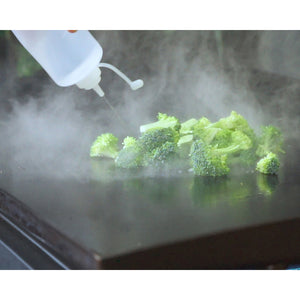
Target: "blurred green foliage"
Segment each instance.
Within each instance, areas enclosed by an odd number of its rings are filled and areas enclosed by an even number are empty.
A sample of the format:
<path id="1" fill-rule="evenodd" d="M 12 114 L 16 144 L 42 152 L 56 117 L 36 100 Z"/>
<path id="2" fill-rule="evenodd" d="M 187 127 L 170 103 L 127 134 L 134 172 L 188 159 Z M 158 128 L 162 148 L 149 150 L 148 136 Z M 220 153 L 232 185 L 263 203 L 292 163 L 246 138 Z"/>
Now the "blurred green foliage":
<path id="1" fill-rule="evenodd" d="M 14 65 L 15 70 L 10 70 L 15 72 L 17 76 L 21 78 L 24 77 L 29 77 L 35 75 L 38 71 L 42 69 L 40 65 L 37 62 L 29 53 L 14 37 L 11 31 L 7 30 L 0 30 L 0 35 L 2 46 L 6 47 L 7 51 L 4 59 L 8 59 L 10 56 L 14 57 L 15 64 Z"/>
<path id="2" fill-rule="evenodd" d="M 16 69 L 18 77 L 29 77 L 34 75 L 37 71 L 41 70 L 41 67 L 25 48 L 20 45 L 16 47 L 16 51 L 17 59 Z"/>
<path id="3" fill-rule="evenodd" d="M 5 38 L 5 36 L 6 36 L 8 31 L 4 30 L 0 30 L 0 38 Z"/>

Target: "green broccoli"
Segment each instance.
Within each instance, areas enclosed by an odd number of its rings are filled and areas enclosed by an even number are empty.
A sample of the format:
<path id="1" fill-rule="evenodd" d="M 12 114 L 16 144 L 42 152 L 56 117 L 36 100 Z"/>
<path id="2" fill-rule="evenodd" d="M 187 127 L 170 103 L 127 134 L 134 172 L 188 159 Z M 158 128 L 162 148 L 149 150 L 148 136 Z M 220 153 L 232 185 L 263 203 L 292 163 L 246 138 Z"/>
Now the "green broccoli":
<path id="1" fill-rule="evenodd" d="M 219 129 L 221 130 L 217 131 L 211 143 L 211 145 L 217 148 L 223 148 L 227 147 L 231 144 L 232 140 L 232 131 L 228 129 Z"/>
<path id="2" fill-rule="evenodd" d="M 218 132 L 222 130 L 218 128 L 203 127 L 205 128 L 201 128 L 203 129 L 198 128 L 194 130 L 194 138 L 195 140 L 200 139 L 206 143 L 207 144 L 211 144 Z"/>
<path id="3" fill-rule="evenodd" d="M 222 148 L 213 147 L 212 145 L 209 145 L 201 140 L 195 141 L 192 146 L 191 153 L 191 160 L 194 172 L 196 175 L 211 176 L 220 176 L 228 174 L 229 170 L 230 170 L 227 164 L 227 156 L 239 153 L 244 150 L 249 150 L 252 146 L 252 142 L 247 135 L 240 131 L 234 131 L 231 135 L 231 143 L 228 147 Z"/>
<path id="4" fill-rule="evenodd" d="M 155 148 L 152 152 L 147 154 L 145 160 L 145 165 L 150 166 L 148 165 L 157 167 L 162 166 L 171 162 L 178 158 L 178 148 L 177 143 L 173 142 L 167 142 L 165 143 L 159 147 Z"/>
<path id="5" fill-rule="evenodd" d="M 192 144 L 191 151 L 191 155 L 190 153 L 192 167 L 195 175 L 208 176 L 222 176 L 228 174 L 230 170 L 227 164 L 227 155 L 223 155 L 215 152 L 212 146 L 208 145 L 201 140 L 197 140 Z"/>
<path id="6" fill-rule="evenodd" d="M 192 131 L 192 133 L 194 136 L 195 140 L 203 138 L 204 134 L 204 131 L 207 126 L 211 124 L 211 122 L 205 117 L 203 117 L 199 119 L 196 124 L 195 124 L 191 127 Z"/>
<path id="7" fill-rule="evenodd" d="M 190 152 L 191 146 L 193 142 L 193 135 L 192 134 L 181 136 L 177 144 L 178 145 L 178 149 L 179 155 L 181 158 L 188 158 Z"/>
<path id="8" fill-rule="evenodd" d="M 123 149 L 126 148 L 132 147 L 136 147 L 137 145 L 137 139 L 133 137 L 128 136 L 124 138 L 122 145 L 123 145 Z"/>
<path id="9" fill-rule="evenodd" d="M 171 128 L 159 128 L 157 129 L 153 128 L 155 129 L 150 129 L 145 132 L 139 139 L 138 141 L 142 149 L 145 153 L 150 153 L 155 149 L 162 146 L 164 143 L 169 142 L 177 143 L 179 139 L 179 133 L 173 129 Z"/>
<path id="10" fill-rule="evenodd" d="M 260 157 L 262 157 L 266 155 L 270 152 L 272 152 L 276 154 L 284 153 L 284 150 L 282 149 L 283 145 L 283 139 L 281 130 L 276 127 L 270 125 L 268 126 L 262 126 L 261 129 L 262 133 L 258 140 L 258 148 L 257 146 L 256 154 Z"/>
<path id="11" fill-rule="evenodd" d="M 182 123 L 181 122 L 181 127 L 179 133 L 180 131 L 180 135 L 185 135 L 193 133 L 193 127 L 199 122 L 195 119 L 193 118 L 191 119 L 190 119 Z"/>
<path id="12" fill-rule="evenodd" d="M 194 138 L 197 139 L 201 139 L 208 144 L 210 144 L 219 148 L 223 148 L 229 146 L 231 143 L 231 135 L 234 129 L 230 128 L 222 128 L 215 124 L 218 124 L 216 123 L 211 123 L 207 118 L 203 117 L 198 122 L 198 123 L 193 126 L 193 130 Z"/>
<path id="13" fill-rule="evenodd" d="M 228 166 L 240 166 L 248 168 L 254 166 L 255 166 L 258 158 L 255 152 L 256 150 L 256 138 L 253 134 L 252 138 L 238 130 L 234 131 L 227 129 L 223 129 L 217 133 L 211 144 L 213 147 L 220 148 L 223 154 L 228 153 Z"/>
<path id="14" fill-rule="evenodd" d="M 214 152 L 221 154 L 228 154 L 226 155 L 239 153 L 243 150 L 247 150 L 251 148 L 252 146 L 252 142 L 250 138 L 247 135 L 240 131 L 233 131 L 231 135 L 231 141 L 230 145 L 224 148 L 214 148 Z"/>
<path id="15" fill-rule="evenodd" d="M 255 134 L 253 130 L 249 125 L 245 118 L 233 110 L 229 116 L 225 118 L 222 118 L 217 122 L 210 125 L 210 127 L 220 128 L 223 129 L 238 130 L 244 133 L 245 134 L 252 140 L 255 138 Z"/>
<path id="16" fill-rule="evenodd" d="M 233 111 L 229 116 L 213 123 L 205 117 L 198 119 L 191 118 L 181 124 L 177 118 L 163 113 L 158 113 L 157 121 L 140 127 L 141 134 L 140 138 L 126 137 L 123 142 L 123 148 L 119 152 L 118 145 L 118 138 L 110 133 L 99 135 L 92 145 L 90 151 L 90 157 L 107 157 L 115 159 L 115 166 L 121 168 L 132 169 L 140 167 L 152 166 L 159 168 L 163 166 L 175 166 L 181 170 L 188 170 L 191 165 L 195 175 L 216 177 L 228 174 L 231 168 L 239 167 L 255 167 L 260 172 L 266 174 L 277 174 L 279 167 L 279 154 L 284 153 L 282 133 L 279 129 L 271 125 L 262 127 L 262 135 L 258 138 L 244 117 Z M 262 158 L 257 164 L 257 159 Z"/>
<path id="17" fill-rule="evenodd" d="M 194 131 L 197 131 L 198 129 L 202 129 L 206 127 L 212 123 L 205 117 L 203 117 L 199 119 L 196 124 L 192 127 Z"/>
<path id="18" fill-rule="evenodd" d="M 266 156 L 259 160 L 257 164 L 256 170 L 264 174 L 277 174 L 279 169 L 280 163 L 280 162 L 277 155 L 271 152 L 269 152 Z"/>
<path id="19" fill-rule="evenodd" d="M 93 157 L 102 157 L 113 158 L 113 160 L 117 156 L 119 151 L 118 146 L 118 138 L 113 135 L 114 134 L 108 133 L 104 133 L 96 138 L 96 139 L 93 143 L 90 149 L 90 156 Z"/>
<path id="20" fill-rule="evenodd" d="M 133 137 L 126 137 L 123 142 L 123 148 L 118 154 L 118 155 L 115 160 L 115 164 L 117 167 L 130 169 L 131 168 L 135 168 L 139 167 L 143 165 L 144 158 L 142 150 L 139 144 L 135 138 Z"/>
<path id="21" fill-rule="evenodd" d="M 159 113 L 158 114 L 157 119 L 159 120 L 158 121 L 153 123 L 142 125 L 140 127 L 140 132 L 143 133 L 147 132 L 149 130 L 161 128 L 170 128 L 176 130 L 174 131 L 179 131 L 181 126 L 180 122 L 179 121 L 176 117 L 172 116 L 168 116 L 167 114 Z"/>

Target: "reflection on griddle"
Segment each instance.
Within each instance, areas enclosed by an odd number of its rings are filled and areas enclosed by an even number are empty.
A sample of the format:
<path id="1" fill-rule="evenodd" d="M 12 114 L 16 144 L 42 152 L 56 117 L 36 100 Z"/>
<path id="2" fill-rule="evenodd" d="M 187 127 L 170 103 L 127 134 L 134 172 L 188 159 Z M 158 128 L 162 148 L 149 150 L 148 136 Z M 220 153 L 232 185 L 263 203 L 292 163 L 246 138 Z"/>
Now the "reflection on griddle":
<path id="1" fill-rule="evenodd" d="M 242 177 L 238 178 L 222 177 L 215 178 L 207 177 L 195 177 L 191 186 L 191 194 L 193 201 L 196 205 L 207 206 L 216 206 L 218 202 L 225 201 L 231 205 L 235 205 L 240 202 L 248 198 L 255 191 L 255 187 L 252 181 Z"/>
<path id="2" fill-rule="evenodd" d="M 265 196 L 271 196 L 274 192 L 279 183 L 278 176 L 274 175 L 257 174 L 257 185 L 260 192 Z"/>
<path id="3" fill-rule="evenodd" d="M 178 198 L 180 194 L 182 199 L 191 199 L 194 206 L 203 207 L 215 207 L 222 203 L 226 203 L 231 206 L 235 206 L 256 194 L 260 194 L 267 197 L 271 196 L 274 193 L 279 182 L 277 176 L 266 175 L 247 171 L 243 174 L 236 169 L 232 176 L 215 177 L 209 177 L 195 176 L 190 173 L 186 173 L 175 172 L 171 169 L 153 170 L 137 169 L 133 170 L 121 169 L 116 168 L 111 160 L 103 161 L 92 160 L 91 163 L 95 184 L 98 188 L 103 189 L 107 184 L 111 185 L 112 181 L 120 181 L 123 193 L 130 197 L 137 197 L 138 194 L 140 199 L 150 199 L 154 203 L 168 204 L 175 203 L 174 199 Z"/>

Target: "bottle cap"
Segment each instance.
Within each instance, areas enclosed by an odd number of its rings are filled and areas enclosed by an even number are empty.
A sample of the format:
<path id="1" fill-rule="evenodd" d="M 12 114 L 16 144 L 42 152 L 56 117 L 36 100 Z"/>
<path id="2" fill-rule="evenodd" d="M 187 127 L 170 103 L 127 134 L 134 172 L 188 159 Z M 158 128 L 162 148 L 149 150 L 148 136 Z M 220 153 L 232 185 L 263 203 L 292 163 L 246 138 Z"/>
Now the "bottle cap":
<path id="1" fill-rule="evenodd" d="M 90 74 L 76 84 L 79 88 L 87 90 L 94 89 L 95 92 L 101 97 L 105 96 L 103 91 L 99 85 L 99 83 L 101 79 L 101 72 L 99 68 L 97 66 Z"/>

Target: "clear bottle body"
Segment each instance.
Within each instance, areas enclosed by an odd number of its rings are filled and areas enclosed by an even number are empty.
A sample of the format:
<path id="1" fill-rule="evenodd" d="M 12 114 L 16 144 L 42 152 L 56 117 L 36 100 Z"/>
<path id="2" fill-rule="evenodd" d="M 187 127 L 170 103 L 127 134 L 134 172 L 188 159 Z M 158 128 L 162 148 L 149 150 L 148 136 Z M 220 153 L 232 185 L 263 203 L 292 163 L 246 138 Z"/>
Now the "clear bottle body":
<path id="1" fill-rule="evenodd" d="M 30 53 L 44 69 L 57 85 L 62 86 L 68 86 L 76 84 L 82 80 L 92 72 L 98 65 L 102 58 L 103 52 L 102 48 L 93 36 L 89 32 L 84 30 L 71 33 L 66 30 L 14 30 L 13 32 L 17 38 L 21 43 Z"/>

